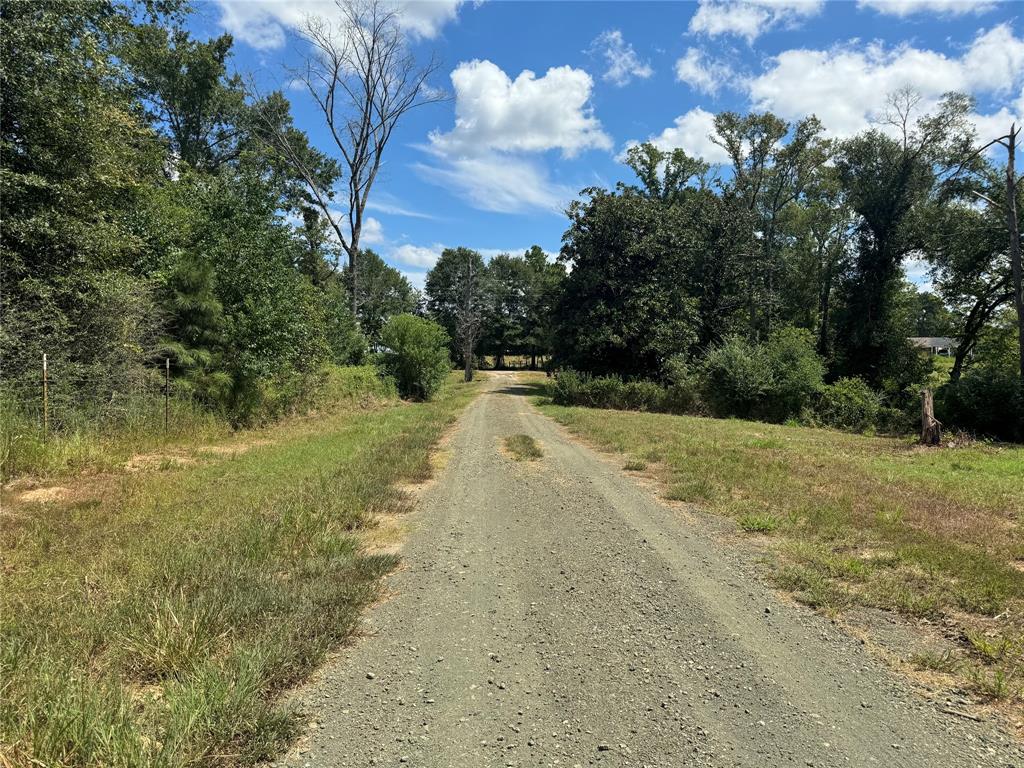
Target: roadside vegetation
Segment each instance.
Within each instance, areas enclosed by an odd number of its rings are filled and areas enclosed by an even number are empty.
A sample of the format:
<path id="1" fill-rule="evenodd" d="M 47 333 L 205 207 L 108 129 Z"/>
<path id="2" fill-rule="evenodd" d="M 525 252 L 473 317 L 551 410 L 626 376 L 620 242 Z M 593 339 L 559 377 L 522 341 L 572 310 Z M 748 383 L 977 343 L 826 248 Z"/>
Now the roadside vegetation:
<path id="1" fill-rule="evenodd" d="M 360 609 L 378 595 L 380 577 L 395 566 L 396 557 L 371 551 L 363 544 L 381 516 L 406 511 L 410 501 L 397 484 L 421 482 L 431 474 L 429 451 L 473 394 L 472 385 L 450 384 L 431 402 L 407 405 L 383 396 L 376 379 L 355 375 L 368 387 L 345 390 L 344 403 L 322 410 L 317 418 L 293 420 L 259 433 L 248 445 L 241 433 L 227 452 L 214 452 L 192 465 L 155 465 L 152 470 L 65 480 L 67 494 L 44 501 L 20 501 L 16 492 L 6 493 L 2 531 L 3 585 L 0 605 L 0 764 L 66 766 L 179 766 L 251 764 L 271 756 L 294 736 L 300 723 L 279 696 L 302 679 L 354 631 Z"/>
<path id="2" fill-rule="evenodd" d="M 543 457 L 543 451 L 533 437 L 525 434 L 517 434 L 512 436 L 506 437 L 504 443 L 506 448 L 509 452 L 517 461 L 534 460 Z"/>
<path id="3" fill-rule="evenodd" d="M 873 606 L 912 617 L 949 620 L 962 632 L 961 649 L 945 666 L 979 696 L 1024 700 L 1024 626 L 1020 617 L 1024 602 L 1024 537 L 1019 530 L 1024 513 L 1024 447 L 979 444 L 936 450 L 913 446 L 906 440 L 848 434 L 830 430 L 742 421 L 542 405 L 542 410 L 581 437 L 605 449 L 627 454 L 630 468 L 644 467 L 662 482 L 664 496 L 735 520 L 741 530 L 764 537 L 773 554 L 773 579 L 803 602 L 833 614 L 856 605 Z"/>

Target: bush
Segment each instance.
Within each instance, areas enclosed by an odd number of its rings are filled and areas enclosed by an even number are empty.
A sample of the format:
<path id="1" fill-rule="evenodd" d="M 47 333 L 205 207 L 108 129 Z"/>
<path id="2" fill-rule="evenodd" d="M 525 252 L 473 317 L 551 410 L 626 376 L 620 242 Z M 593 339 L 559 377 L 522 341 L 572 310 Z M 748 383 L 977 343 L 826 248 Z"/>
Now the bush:
<path id="1" fill-rule="evenodd" d="M 665 397 L 665 391 L 657 383 L 649 381 L 632 381 L 623 385 L 621 391 L 621 407 L 625 409 L 649 412 L 655 412 L 663 410 L 663 405 Z"/>
<path id="2" fill-rule="evenodd" d="M 780 422 L 798 414 L 811 404 L 823 386 L 824 363 L 815 350 L 813 336 L 808 330 L 788 327 L 774 333 L 764 348 L 771 374 L 771 386 L 759 410 L 760 414 L 769 420 Z"/>
<path id="3" fill-rule="evenodd" d="M 401 314 L 390 319 L 382 330 L 381 339 L 384 350 L 380 355 L 380 366 L 385 373 L 393 378 L 401 396 L 421 400 L 429 400 L 442 385 L 450 370 L 448 350 L 449 338 L 444 329 L 433 321 L 407 314 Z"/>
<path id="4" fill-rule="evenodd" d="M 618 376 L 604 376 L 594 378 L 585 383 L 582 394 L 583 400 L 581 404 L 589 407 L 619 409 L 623 408 L 623 394 L 624 384 Z"/>
<path id="5" fill-rule="evenodd" d="M 567 406 L 579 405 L 583 388 L 587 379 L 571 368 L 562 370 L 556 374 L 554 386 L 551 393 L 553 404 Z"/>
<path id="6" fill-rule="evenodd" d="M 957 428 L 1002 440 L 1024 442 L 1024 397 L 1019 376 L 1011 363 L 1001 362 L 994 364 L 974 366 L 967 369 L 958 381 L 948 383 L 936 393 L 936 415 L 946 429 Z"/>
<path id="7" fill-rule="evenodd" d="M 771 366 L 764 349 L 750 344 L 738 336 L 731 336 L 709 351 L 703 362 L 701 372 L 701 388 L 702 398 L 716 416 L 751 418 L 760 405 L 763 399 L 771 390 L 773 382 Z"/>
<path id="8" fill-rule="evenodd" d="M 663 395 L 662 404 L 665 411 L 678 414 L 698 412 L 700 408 L 699 388 L 700 384 L 698 377 L 693 374 L 683 356 L 675 356 L 666 363 L 666 379 L 667 385 Z"/>
<path id="9" fill-rule="evenodd" d="M 816 416 L 823 424 L 842 429 L 862 431 L 876 425 L 881 407 L 880 397 L 866 382 L 858 378 L 842 378 L 823 388 L 816 409 Z"/>

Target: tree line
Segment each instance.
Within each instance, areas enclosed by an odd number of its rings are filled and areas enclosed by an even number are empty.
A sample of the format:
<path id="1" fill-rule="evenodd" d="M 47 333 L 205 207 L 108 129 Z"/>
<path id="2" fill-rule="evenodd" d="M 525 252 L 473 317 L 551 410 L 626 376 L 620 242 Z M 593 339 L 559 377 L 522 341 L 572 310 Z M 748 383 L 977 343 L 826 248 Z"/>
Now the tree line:
<path id="1" fill-rule="evenodd" d="M 1023 326 L 1015 305 L 1021 294 L 1019 231 L 1022 189 L 1013 180 L 1012 154 L 1006 167 L 982 152 L 969 118 L 974 105 L 968 96 L 951 92 L 931 114 L 920 114 L 918 96 L 907 90 L 892 94 L 883 122 L 847 140 L 830 139 L 816 117 L 789 123 L 769 113 L 717 114 L 711 139 L 731 160 L 719 170 L 679 149 L 664 151 L 648 143 L 631 147 L 624 157 L 636 180 L 611 189 L 587 188 L 568 207 L 569 222 L 557 262 L 567 268 L 549 319 L 555 365 L 592 375 L 669 382 L 683 364 L 699 370 L 713 354 L 720 363 L 723 350 L 750 352 L 737 366 L 756 366 L 758 354 L 788 329 L 803 330 L 827 382 L 854 380 L 881 398 L 886 408 L 913 420 L 922 387 L 937 387 L 939 404 L 950 425 L 1014 439 L 1024 438 Z M 916 336 L 954 336 L 958 342 L 948 373 L 932 370 L 935 362 L 909 342 Z M 907 281 L 903 267 L 911 257 L 925 263 L 934 287 L 925 293 Z M 999 144 L 1012 150 L 1016 137 L 1013 130 Z"/>
<path id="2" fill-rule="evenodd" d="M 109 0 L 0 5 L 0 276 L 3 286 L 1 343 L 6 404 L 36 398 L 42 354 L 50 358 L 55 402 L 105 415 L 158 386 L 156 366 L 170 359 L 174 390 L 239 424 L 267 418 L 302 405 L 327 365 L 358 363 L 385 352 L 388 320 L 407 313 L 428 317 L 446 331 L 449 358 L 469 376 L 484 356 L 500 367 L 511 354 L 564 369 L 663 384 L 748 350 L 748 368 L 767 349 L 793 349 L 792 339 L 808 339 L 826 382 L 858 380 L 893 409 L 911 413 L 921 387 L 932 386 L 945 421 L 982 432 L 1020 438 L 1024 429 L 1024 353 L 1019 236 L 1022 194 L 1012 159 L 1015 129 L 991 146 L 1012 156 L 993 157 L 970 126 L 971 99 L 952 93 L 926 115 L 912 91 L 895 93 L 882 123 L 849 139 L 835 140 L 813 116 L 791 124 L 769 113 L 719 113 L 711 138 L 730 159 L 723 167 L 645 143 L 629 148 L 624 161 L 636 178 L 609 189 L 587 188 L 569 206 L 560 253 L 552 260 L 539 247 L 486 260 L 471 248 L 447 248 L 427 277 L 423 296 L 361 241 L 365 209 L 389 139 L 406 112 L 444 97 L 425 85 L 437 62 L 418 65 L 407 51 L 395 12 L 376 0 L 340 1 L 336 25 L 310 19 L 302 33 L 311 46 L 303 79 L 333 139 L 329 151 L 317 150 L 294 122 L 282 92 L 263 94 L 230 69 L 232 38 L 192 39 L 186 28 L 190 6 L 174 0 L 130 4 Z M 936 372 L 907 337 L 951 335 L 959 341 L 949 372 Z M 923 293 L 905 281 L 903 267 L 910 258 L 927 265 L 933 288 Z"/>

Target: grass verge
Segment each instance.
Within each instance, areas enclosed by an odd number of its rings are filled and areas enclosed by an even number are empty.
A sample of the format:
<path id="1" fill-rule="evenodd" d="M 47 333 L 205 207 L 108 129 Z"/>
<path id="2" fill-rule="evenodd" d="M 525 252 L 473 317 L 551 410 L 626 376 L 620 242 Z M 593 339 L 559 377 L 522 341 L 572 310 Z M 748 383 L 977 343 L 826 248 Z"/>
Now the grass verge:
<path id="1" fill-rule="evenodd" d="M 504 443 L 506 448 L 516 461 L 533 460 L 543 457 L 543 452 L 533 437 L 525 434 L 518 434 L 504 438 Z"/>
<path id="2" fill-rule="evenodd" d="M 659 463 L 649 468 L 665 483 L 665 498 L 695 503 L 710 512 L 734 518 L 742 530 L 768 536 L 776 561 L 774 579 L 803 602 L 833 613 L 853 605 L 873 606 L 917 618 L 941 616 L 960 628 L 965 662 L 954 670 L 980 697 L 1011 700 L 1024 705 L 1024 537 L 1019 529 L 1024 510 L 1024 447 L 977 446 L 951 449 L 920 449 L 900 440 L 753 422 L 564 407 L 541 403 L 542 410 L 582 437 L 606 449 Z"/>
<path id="3" fill-rule="evenodd" d="M 0 601 L 0 765 L 95 766 L 177 766 L 251 764 L 270 757 L 297 733 L 297 717 L 280 703 L 280 693 L 302 679 L 354 631 L 360 609 L 378 596 L 379 578 L 395 566 L 395 556 L 366 553 L 359 538 L 380 514 L 403 509 L 409 502 L 395 484 L 422 481 L 430 475 L 430 449 L 476 391 L 473 385 L 450 384 L 435 401 L 420 404 L 380 403 L 370 410 L 355 404 L 273 432 L 274 442 L 195 466 L 116 475 L 97 496 L 77 494 L 73 503 L 25 504 L 5 509 L 0 539 L 2 587 Z"/>

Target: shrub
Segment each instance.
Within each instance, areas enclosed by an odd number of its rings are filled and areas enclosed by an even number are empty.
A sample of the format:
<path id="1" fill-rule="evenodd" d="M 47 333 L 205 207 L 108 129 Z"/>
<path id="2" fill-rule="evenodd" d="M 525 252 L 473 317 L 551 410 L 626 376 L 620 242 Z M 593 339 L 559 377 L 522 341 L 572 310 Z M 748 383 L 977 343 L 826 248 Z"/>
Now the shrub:
<path id="1" fill-rule="evenodd" d="M 618 409 L 623 408 L 623 394 L 624 384 L 618 376 L 603 376 L 591 379 L 585 383 L 581 393 L 582 401 L 578 404 L 596 408 L 607 408 Z"/>
<path id="2" fill-rule="evenodd" d="M 1013 441 L 1024 441 L 1024 397 L 1019 376 L 1011 363 L 1000 361 L 993 364 L 974 366 L 967 369 L 958 381 L 948 383 L 936 393 L 936 415 L 946 428 L 957 428 L 998 439 Z"/>
<path id="3" fill-rule="evenodd" d="M 382 329 L 381 340 L 384 350 L 380 355 L 380 366 L 385 373 L 393 378 L 400 394 L 404 397 L 421 400 L 430 399 L 442 385 L 450 370 L 448 351 L 449 337 L 443 328 L 433 321 L 407 314 L 401 314 L 390 319 Z"/>
<path id="4" fill-rule="evenodd" d="M 841 378 L 834 383 L 823 387 L 815 414 L 823 424 L 842 429 L 861 431 L 875 425 L 881 408 L 880 397 L 866 382 L 858 378 Z"/>
<path id="5" fill-rule="evenodd" d="M 665 411 L 672 413 L 692 413 L 698 411 L 700 402 L 699 393 L 700 383 L 698 377 L 694 375 L 683 356 L 678 355 L 669 359 L 666 365 L 666 386 L 662 400 L 662 405 Z"/>
<path id="6" fill-rule="evenodd" d="M 665 391 L 657 383 L 649 381 L 632 381 L 623 385 L 621 391 L 621 407 L 629 410 L 646 411 L 654 412 L 663 410 Z"/>
<path id="7" fill-rule="evenodd" d="M 736 416 L 744 418 L 750 418 L 763 399 L 770 391 L 773 383 L 771 367 L 764 349 L 750 344 L 738 336 L 730 336 L 709 351 L 703 362 L 701 373 L 701 396 L 716 416 Z"/>
<path id="8" fill-rule="evenodd" d="M 556 375 L 554 385 L 551 392 L 552 402 L 557 405 L 571 406 L 580 404 L 582 392 L 586 379 L 572 368 L 561 370 Z"/>
<path id="9" fill-rule="evenodd" d="M 771 385 L 759 410 L 764 417 L 773 421 L 782 421 L 798 414 L 813 401 L 814 396 L 821 391 L 823 384 L 824 363 L 815 350 L 813 335 L 806 329 L 787 327 L 774 333 L 764 348 L 771 375 Z"/>

